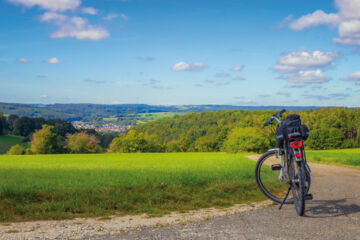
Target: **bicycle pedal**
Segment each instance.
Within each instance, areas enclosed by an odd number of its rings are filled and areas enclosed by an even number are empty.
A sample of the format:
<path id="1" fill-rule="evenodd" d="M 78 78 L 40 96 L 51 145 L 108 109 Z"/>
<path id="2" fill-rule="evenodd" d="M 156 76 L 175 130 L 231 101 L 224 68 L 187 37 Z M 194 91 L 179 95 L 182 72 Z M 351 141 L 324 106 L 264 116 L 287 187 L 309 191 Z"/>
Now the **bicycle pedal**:
<path id="1" fill-rule="evenodd" d="M 313 195 L 311 194 L 306 194 L 305 196 L 305 200 L 313 200 Z"/>
<path id="2" fill-rule="evenodd" d="M 275 164 L 271 165 L 271 167 L 272 171 L 278 170 L 282 170 L 280 169 L 282 168 L 280 164 Z"/>

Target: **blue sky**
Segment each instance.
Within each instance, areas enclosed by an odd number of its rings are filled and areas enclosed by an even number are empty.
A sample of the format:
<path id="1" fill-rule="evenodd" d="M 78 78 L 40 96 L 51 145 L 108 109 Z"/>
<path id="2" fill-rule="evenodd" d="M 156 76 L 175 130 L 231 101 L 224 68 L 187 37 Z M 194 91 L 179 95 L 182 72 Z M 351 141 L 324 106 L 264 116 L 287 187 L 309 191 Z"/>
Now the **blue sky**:
<path id="1" fill-rule="evenodd" d="M 139 103 L 162 105 L 179 104 L 287 105 L 318 106 L 359 106 L 360 94 L 360 0 L 319 0 L 315 1 L 293 0 L 250 0 L 181 0 L 101 0 L 0 0 L 0 102 L 40 103 L 102 103 L 106 104 Z"/>

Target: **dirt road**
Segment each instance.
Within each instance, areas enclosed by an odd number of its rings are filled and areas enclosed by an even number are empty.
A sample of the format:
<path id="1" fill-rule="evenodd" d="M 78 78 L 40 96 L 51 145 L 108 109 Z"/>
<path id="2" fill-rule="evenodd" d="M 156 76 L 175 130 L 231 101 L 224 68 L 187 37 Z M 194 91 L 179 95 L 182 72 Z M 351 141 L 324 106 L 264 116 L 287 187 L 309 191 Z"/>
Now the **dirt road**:
<path id="1" fill-rule="evenodd" d="M 226 210 L 208 209 L 182 214 L 175 214 L 159 218 L 146 218 L 146 216 L 124 217 L 115 217 L 110 220 L 82 219 L 59 221 L 43 221 L 24 223 L 13 223 L 7 226 L 0 226 L 0 239 L 115 239 L 356 239 L 360 239 L 360 171 L 346 168 L 316 164 L 310 164 L 312 171 L 312 191 L 315 200 L 307 202 L 305 217 L 298 217 L 293 205 L 286 205 L 281 211 L 277 210 L 277 205 L 271 205 L 265 203 L 248 206 L 238 205 Z M 255 160 L 258 156 L 252 156 Z"/>

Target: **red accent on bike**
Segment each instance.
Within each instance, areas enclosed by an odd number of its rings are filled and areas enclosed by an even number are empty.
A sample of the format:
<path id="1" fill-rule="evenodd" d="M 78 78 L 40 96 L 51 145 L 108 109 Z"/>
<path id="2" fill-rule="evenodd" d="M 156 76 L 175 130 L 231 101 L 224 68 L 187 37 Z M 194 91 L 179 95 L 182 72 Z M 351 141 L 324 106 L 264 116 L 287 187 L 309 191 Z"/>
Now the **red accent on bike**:
<path id="1" fill-rule="evenodd" d="M 296 153 L 295 156 L 297 158 L 301 158 L 301 153 Z"/>
<path id="2" fill-rule="evenodd" d="M 294 149 L 295 148 L 301 148 L 303 146 L 303 142 L 300 140 L 298 141 L 290 142 L 290 147 Z"/>

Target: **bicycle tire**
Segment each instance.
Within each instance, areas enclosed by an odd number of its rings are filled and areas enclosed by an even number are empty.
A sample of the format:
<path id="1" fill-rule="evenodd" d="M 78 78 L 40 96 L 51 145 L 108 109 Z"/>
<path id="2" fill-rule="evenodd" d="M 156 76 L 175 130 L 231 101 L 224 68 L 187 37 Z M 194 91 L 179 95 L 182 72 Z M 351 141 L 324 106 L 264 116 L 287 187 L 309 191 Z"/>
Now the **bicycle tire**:
<path id="1" fill-rule="evenodd" d="M 284 199 L 284 198 L 276 196 L 270 193 L 271 192 L 267 190 L 263 183 L 261 179 L 261 167 L 262 167 L 265 160 L 270 157 L 278 155 L 277 154 L 277 150 L 272 150 L 274 151 L 269 151 L 265 153 L 261 156 L 257 162 L 255 169 L 255 176 L 256 182 L 261 192 L 267 197 L 271 200 L 278 203 L 282 203 Z M 285 202 L 283 203 L 287 204 L 291 204 L 295 202 L 294 201 L 293 198 L 287 198 Z"/>
<path id="2" fill-rule="evenodd" d="M 294 159 L 290 165 L 289 174 L 289 175 L 293 181 L 295 178 L 296 180 L 296 174 L 297 175 L 297 181 L 298 182 L 292 181 L 291 186 L 291 187 L 293 198 L 294 203 L 296 211 L 299 216 L 303 216 L 305 211 L 305 196 L 307 192 L 306 190 L 305 179 L 305 170 L 304 163 L 305 162 L 301 161 L 295 162 Z M 297 174 L 296 173 L 295 175 L 295 164 L 297 164 Z"/>

